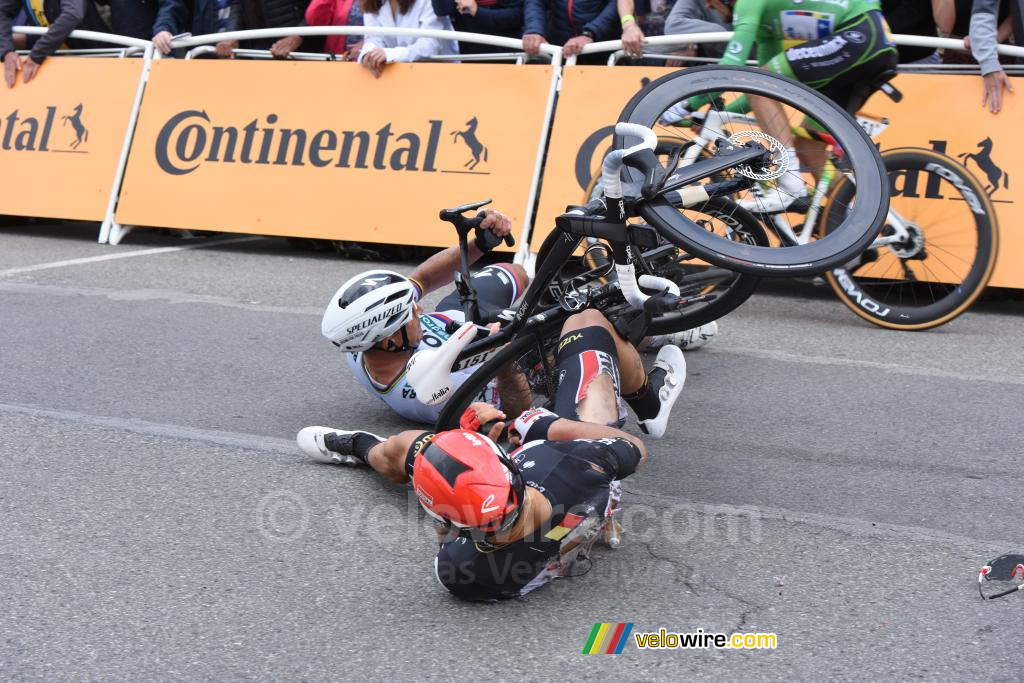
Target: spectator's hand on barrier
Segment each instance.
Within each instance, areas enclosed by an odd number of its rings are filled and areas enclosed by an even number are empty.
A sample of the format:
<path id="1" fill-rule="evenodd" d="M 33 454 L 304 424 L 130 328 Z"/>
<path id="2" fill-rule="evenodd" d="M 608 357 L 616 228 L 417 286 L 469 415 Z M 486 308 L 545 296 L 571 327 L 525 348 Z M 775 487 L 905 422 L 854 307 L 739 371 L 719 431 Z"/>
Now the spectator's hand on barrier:
<path id="1" fill-rule="evenodd" d="M 362 65 L 370 70 L 373 74 L 375 78 L 379 78 L 382 72 L 384 66 L 387 62 L 387 57 L 383 48 L 377 47 L 364 54 L 362 58 Z"/>
<path id="2" fill-rule="evenodd" d="M 580 54 L 584 46 L 595 41 L 586 36 L 577 36 L 568 40 L 563 47 L 563 56 L 568 57 Z"/>
<path id="3" fill-rule="evenodd" d="M 642 56 L 643 50 L 643 45 L 646 39 L 644 33 L 635 22 L 630 22 L 622 29 L 622 43 L 625 53 L 629 56 L 634 57 L 638 57 Z"/>
<path id="4" fill-rule="evenodd" d="M 157 50 L 158 50 L 163 54 L 170 54 L 172 47 L 171 48 L 172 34 L 168 31 L 162 31 L 153 36 L 152 41 Z"/>
<path id="5" fill-rule="evenodd" d="M 992 72 L 983 76 L 984 88 L 982 107 L 988 106 L 990 112 L 997 115 L 1001 109 L 1004 88 L 1011 93 L 1015 92 L 1010 79 L 1003 70 Z"/>
<path id="6" fill-rule="evenodd" d="M 354 44 L 343 53 L 343 61 L 357 61 L 363 45 L 363 41 L 361 40 Z"/>
<path id="7" fill-rule="evenodd" d="M 13 88 L 17 77 L 17 73 L 21 68 L 21 60 L 15 51 L 9 51 L 4 58 L 4 76 L 5 82 L 8 88 Z"/>
<path id="8" fill-rule="evenodd" d="M 286 59 L 291 53 L 299 48 L 303 41 L 302 36 L 287 36 L 275 42 L 270 49 L 272 56 L 276 59 Z"/>
<path id="9" fill-rule="evenodd" d="M 690 45 L 685 48 L 673 51 L 670 54 L 682 57 L 693 57 L 697 56 L 697 45 Z M 681 59 L 667 59 L 664 66 L 677 68 L 684 66 L 685 61 Z"/>
<path id="10" fill-rule="evenodd" d="M 239 47 L 238 41 L 221 41 L 216 44 L 215 48 L 216 56 L 223 59 L 234 59 L 235 56 L 233 50 Z"/>
<path id="11" fill-rule="evenodd" d="M 468 14 L 471 16 L 475 16 L 477 12 L 478 6 L 476 0 L 456 0 L 456 8 L 462 15 Z"/>
<path id="12" fill-rule="evenodd" d="M 540 34 L 525 34 L 523 37 L 523 45 L 525 53 L 532 55 L 536 55 L 539 53 L 541 45 L 547 43 L 546 38 Z"/>
<path id="13" fill-rule="evenodd" d="M 33 60 L 32 58 L 27 56 L 22 58 L 21 68 L 22 76 L 22 83 L 29 83 L 35 76 L 41 65 Z"/>
<path id="14" fill-rule="evenodd" d="M 480 225 L 480 229 L 485 229 L 490 231 L 500 238 L 511 233 L 512 227 L 511 220 L 505 215 L 498 211 L 491 209 L 485 210 L 486 215 Z"/>

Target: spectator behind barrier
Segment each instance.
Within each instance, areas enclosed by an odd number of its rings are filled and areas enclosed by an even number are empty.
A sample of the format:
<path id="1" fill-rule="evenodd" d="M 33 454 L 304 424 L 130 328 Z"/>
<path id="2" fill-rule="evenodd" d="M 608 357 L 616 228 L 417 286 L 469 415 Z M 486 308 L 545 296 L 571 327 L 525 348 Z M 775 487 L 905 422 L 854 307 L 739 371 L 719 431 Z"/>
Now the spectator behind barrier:
<path id="1" fill-rule="evenodd" d="M 358 26 L 363 25 L 363 12 L 359 0 L 312 0 L 305 13 L 305 20 L 311 26 Z M 357 35 L 333 35 L 326 38 L 324 51 L 330 54 L 339 55 L 346 61 L 355 61 L 360 53 L 363 43 L 362 37 Z"/>
<path id="2" fill-rule="evenodd" d="M 939 34 L 938 25 L 944 25 L 946 34 L 951 29 L 954 10 L 952 0 L 882 0 L 882 10 L 892 33 L 935 37 Z M 900 63 L 937 63 L 941 60 L 935 48 L 897 45 Z"/>
<path id="3" fill-rule="evenodd" d="M 433 10 L 438 17 L 450 17 L 455 30 L 518 39 L 523 35 L 523 0 L 432 0 Z M 472 42 L 459 42 L 459 54 L 478 54 L 507 51 L 506 49 Z"/>
<path id="4" fill-rule="evenodd" d="M 974 58 L 979 62 L 984 83 L 982 101 L 983 108 L 987 105 L 990 111 L 996 115 L 1001 109 L 1004 88 L 1013 94 L 1014 89 L 999 61 L 997 45 L 1009 38 L 1012 31 L 1012 25 L 1009 15 L 997 27 L 997 10 L 998 0 L 974 0 L 970 23 L 969 35 L 964 41 L 965 47 L 970 49 Z M 1002 2 L 1003 7 L 1008 3 Z"/>
<path id="5" fill-rule="evenodd" d="M 366 35 L 359 59 L 360 63 L 371 71 L 378 79 L 385 65 L 394 62 L 412 62 L 443 54 L 459 54 L 456 41 L 423 37 Z M 452 31 L 452 26 L 448 17 L 438 17 L 433 10 L 431 0 L 361 0 L 364 14 L 364 25 L 368 27 L 375 26 L 443 30 Z"/>
<path id="6" fill-rule="evenodd" d="M 12 33 L 15 17 L 19 15 L 23 0 L 0 0 L 0 58 L 4 65 L 4 79 L 9 88 L 14 86 L 18 70 L 22 72 L 22 83 L 28 83 L 33 79 L 44 60 L 62 47 L 65 42 L 72 48 L 83 48 L 98 47 L 96 42 L 67 39 L 72 30 L 79 29 L 109 33 L 110 29 L 100 17 L 92 0 L 28 0 L 32 11 L 27 14 L 28 24 L 47 27 L 47 33 L 36 40 L 28 56 L 19 58 L 15 50 Z"/>
<path id="7" fill-rule="evenodd" d="M 732 31 L 732 2 L 725 3 L 720 0 L 677 0 L 666 21 L 664 34 L 671 35 L 706 32 Z M 723 56 L 726 42 L 693 44 L 674 48 L 673 54 L 692 57 L 697 56 L 708 58 L 719 59 Z"/>
<path id="8" fill-rule="evenodd" d="M 152 35 L 152 27 L 158 12 L 158 0 L 109 0 L 110 12 L 110 21 L 113 32 L 119 35 L 145 40 L 149 40 Z"/>
<path id="9" fill-rule="evenodd" d="M 990 2 L 970 0 L 936 0 L 949 7 L 945 13 L 944 21 L 939 23 L 939 32 L 941 37 L 963 40 L 969 36 L 975 7 L 984 8 L 984 14 L 994 15 L 997 28 L 994 38 L 996 42 L 1006 42 L 1013 33 L 1010 3 L 1017 0 L 994 0 Z M 976 63 L 970 53 L 957 50 L 942 50 L 942 61 L 946 63 L 971 64 Z"/>
<path id="10" fill-rule="evenodd" d="M 24 34 L 17 33 L 12 35 L 14 50 L 28 50 L 31 44 L 30 37 Z M 28 23 L 26 11 L 22 8 L 13 21 L 13 26 L 23 26 Z"/>
<path id="11" fill-rule="evenodd" d="M 231 0 L 229 11 L 227 31 L 231 31 L 306 26 L 304 15 L 311 0 Z M 306 37 L 292 35 L 277 39 L 264 39 L 248 40 L 242 47 L 250 49 L 269 49 L 274 59 L 284 59 L 300 47 L 305 46 L 305 51 L 320 52 L 324 42 L 322 37 Z M 217 56 L 224 58 L 234 58 L 233 50 L 239 47 L 238 41 L 223 41 L 217 44 Z"/>
<path id="12" fill-rule="evenodd" d="M 674 0 L 617 0 L 617 10 L 622 28 L 622 43 L 624 52 L 631 57 L 638 58 L 643 54 L 647 36 L 659 36 L 664 34 L 665 22 Z"/>
<path id="13" fill-rule="evenodd" d="M 584 46 L 592 42 L 618 39 L 621 34 L 617 8 L 615 0 L 525 0 L 524 13 L 524 49 L 529 54 L 538 54 L 542 43 L 563 44 L 563 56 L 568 57 L 579 54 Z M 604 63 L 608 55 L 595 54 L 579 59 L 579 63 Z"/>
<path id="14" fill-rule="evenodd" d="M 231 7 L 231 0 L 159 0 L 159 7 L 156 19 L 152 28 L 154 47 L 164 54 L 170 54 L 172 37 L 187 32 L 195 36 L 212 34 L 228 30 Z M 226 48 L 229 54 L 231 48 Z"/>

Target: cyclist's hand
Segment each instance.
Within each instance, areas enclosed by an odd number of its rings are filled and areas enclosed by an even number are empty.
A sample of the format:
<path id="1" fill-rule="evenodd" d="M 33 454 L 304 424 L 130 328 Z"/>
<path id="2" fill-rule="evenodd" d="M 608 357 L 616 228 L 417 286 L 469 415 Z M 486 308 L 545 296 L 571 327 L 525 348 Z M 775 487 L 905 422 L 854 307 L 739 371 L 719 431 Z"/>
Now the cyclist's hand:
<path id="1" fill-rule="evenodd" d="M 593 42 L 594 42 L 591 38 L 584 36 L 576 36 L 566 42 L 563 47 L 563 56 L 568 57 L 580 54 L 584 46 Z"/>
<path id="2" fill-rule="evenodd" d="M 626 54 L 633 57 L 640 57 L 643 52 L 643 45 L 645 42 L 645 37 L 643 32 L 635 22 L 631 22 L 622 29 L 622 42 L 623 48 Z"/>
<path id="3" fill-rule="evenodd" d="M 167 30 L 158 32 L 153 38 L 152 41 L 155 47 L 163 54 L 170 54 L 172 47 L 171 48 L 172 34 Z"/>
<path id="4" fill-rule="evenodd" d="M 539 53 L 541 45 L 547 43 L 546 39 L 543 35 L 537 34 L 525 34 L 523 37 L 523 47 L 526 54 L 535 55 Z"/>
<path id="5" fill-rule="evenodd" d="M 1000 70 L 987 74 L 983 76 L 984 88 L 982 107 L 988 106 L 990 112 L 995 114 L 1000 113 L 1004 88 L 1013 93 L 1014 89 L 1010 79 L 1009 79 L 1004 71 Z"/>
<path id="6" fill-rule="evenodd" d="M 492 209 L 485 209 L 486 216 L 480 224 L 480 228 L 493 232 L 496 236 L 501 237 L 510 234 L 512 229 L 511 220 L 502 213 Z"/>
<path id="7" fill-rule="evenodd" d="M 498 441 L 505 427 L 505 414 L 489 403 L 481 402 L 474 402 L 464 412 L 460 420 L 460 428 L 472 431 L 478 431 L 481 426 L 497 420 L 489 429 L 487 435 L 492 441 Z"/>

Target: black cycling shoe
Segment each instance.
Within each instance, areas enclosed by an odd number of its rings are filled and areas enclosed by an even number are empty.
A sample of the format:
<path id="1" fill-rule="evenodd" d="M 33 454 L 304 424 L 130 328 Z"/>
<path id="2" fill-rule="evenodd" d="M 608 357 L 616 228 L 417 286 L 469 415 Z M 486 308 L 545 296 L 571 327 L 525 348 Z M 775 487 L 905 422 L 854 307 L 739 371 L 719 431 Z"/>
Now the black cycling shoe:
<path id="1" fill-rule="evenodd" d="M 321 426 L 312 426 L 301 429 L 296 438 L 297 444 L 303 452 L 324 463 L 343 465 L 366 465 L 369 451 L 374 445 L 385 442 L 384 438 L 368 432 L 338 430 Z"/>

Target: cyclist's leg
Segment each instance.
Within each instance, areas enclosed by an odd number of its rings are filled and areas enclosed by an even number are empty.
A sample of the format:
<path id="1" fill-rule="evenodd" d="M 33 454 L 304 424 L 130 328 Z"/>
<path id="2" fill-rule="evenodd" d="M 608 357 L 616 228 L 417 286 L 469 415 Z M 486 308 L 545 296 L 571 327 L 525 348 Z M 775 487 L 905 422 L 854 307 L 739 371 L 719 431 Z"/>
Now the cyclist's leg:
<path id="1" fill-rule="evenodd" d="M 626 417 L 620 397 L 632 408 L 642 429 L 651 436 L 659 438 L 665 434 L 668 417 L 685 381 L 686 365 L 682 352 L 677 346 L 666 345 L 659 352 L 651 372 L 647 372 L 636 348 L 617 334 L 609 321 L 598 311 L 590 309 L 573 316 L 564 324 L 562 336 L 556 348 L 560 379 L 555 401 L 555 412 L 561 416 L 584 421 L 620 426 Z"/>
<path id="2" fill-rule="evenodd" d="M 645 370 L 636 349 L 619 337 L 603 314 L 592 308 L 571 316 L 563 325 L 561 337 L 556 347 L 556 356 L 560 379 L 555 399 L 554 412 L 562 417 L 601 424 L 619 425 L 624 416 L 620 400 L 621 393 L 635 392 L 646 380 Z"/>
<path id="3" fill-rule="evenodd" d="M 842 107 L 846 107 L 854 84 L 869 81 L 885 71 L 895 68 L 898 59 L 895 46 L 890 37 L 885 20 L 880 11 L 870 11 L 838 27 L 835 32 L 816 40 L 807 41 L 773 56 L 763 65 L 766 69 L 801 82 L 820 91 Z M 817 182 L 817 173 L 823 167 L 827 151 L 821 142 L 794 137 L 781 107 L 775 100 L 751 97 L 750 103 L 760 124 L 768 134 L 776 138 L 787 148 L 796 152 L 804 167 L 811 170 Z M 791 178 L 786 191 L 798 193 L 795 178 Z M 780 185 L 787 179 L 780 179 Z M 796 160 L 791 156 L 791 164 Z"/>
<path id="4" fill-rule="evenodd" d="M 481 316 L 486 320 L 493 320 L 503 310 L 512 306 L 529 284 L 529 278 L 524 268 L 517 264 L 498 263 L 487 266 L 472 274 L 471 283 L 476 293 Z M 462 310 L 458 292 L 454 291 L 444 297 L 435 309 L 439 312 Z"/>

